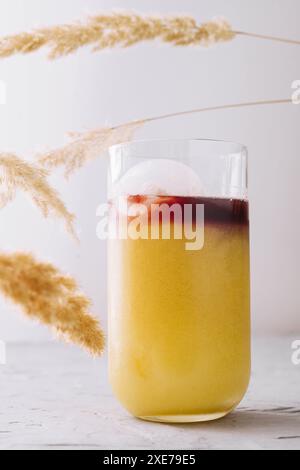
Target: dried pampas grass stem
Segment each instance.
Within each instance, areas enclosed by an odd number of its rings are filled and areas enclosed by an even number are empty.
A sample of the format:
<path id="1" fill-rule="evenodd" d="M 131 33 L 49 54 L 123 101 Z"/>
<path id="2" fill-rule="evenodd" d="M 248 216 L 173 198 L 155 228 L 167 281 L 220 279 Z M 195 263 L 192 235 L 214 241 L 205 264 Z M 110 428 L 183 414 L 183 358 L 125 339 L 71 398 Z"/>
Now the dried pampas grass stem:
<path id="1" fill-rule="evenodd" d="M 292 103 L 291 99 L 280 99 L 278 100 L 269 100 L 239 103 L 208 107 L 185 111 L 166 114 L 128 123 L 115 127 L 110 127 L 96 129 L 83 134 L 75 135 L 74 140 L 69 144 L 64 147 L 46 153 L 38 157 L 39 163 L 43 166 L 50 168 L 64 167 L 67 176 L 82 166 L 88 161 L 98 157 L 108 150 L 110 146 L 132 140 L 135 132 L 145 124 L 152 122 L 170 118 L 220 110 L 224 110 L 251 107 Z"/>
<path id="2" fill-rule="evenodd" d="M 38 50 L 47 45 L 50 49 L 50 59 L 68 55 L 76 51 L 83 46 L 93 46 L 95 51 L 118 47 L 128 47 L 141 42 L 157 40 L 177 46 L 184 46 L 197 45 L 207 46 L 218 43 L 233 40 L 237 35 L 241 35 L 293 44 L 300 44 L 300 41 L 233 30 L 227 21 L 219 18 L 199 25 L 194 17 L 177 15 L 163 17 L 157 16 L 145 16 L 135 13 L 117 12 L 106 14 L 101 14 L 89 17 L 85 22 L 77 22 L 38 29 L 31 31 L 0 38 L 0 57 L 8 57 L 18 53 L 27 54 Z"/>
<path id="3" fill-rule="evenodd" d="M 290 98 L 288 99 L 266 100 L 248 102 L 244 102 L 231 104 L 221 105 L 208 107 L 198 108 L 191 110 L 172 113 L 167 114 L 144 119 L 143 123 L 148 123 L 160 120 L 189 115 L 202 113 L 207 112 L 219 111 L 224 110 L 244 108 L 251 107 L 256 107 L 272 105 L 287 104 L 292 103 L 292 99 Z"/>
<path id="4" fill-rule="evenodd" d="M 0 290 L 3 295 L 20 306 L 27 317 L 37 320 L 44 324 L 53 328 L 55 332 L 62 336 L 67 340 L 85 348 L 94 355 L 100 355 L 104 348 L 104 335 L 100 327 L 98 320 L 89 314 L 90 302 L 79 290 L 75 280 L 60 273 L 58 269 L 51 264 L 38 262 L 32 255 L 23 253 L 11 254 L 0 254 Z"/>
<path id="5" fill-rule="evenodd" d="M 273 36 L 262 34 L 252 33 L 240 31 L 235 31 L 235 34 L 240 36 L 244 36 L 257 39 L 264 40 L 281 43 L 285 44 L 296 45 L 300 45 L 300 40 L 298 40 Z"/>
<path id="6" fill-rule="evenodd" d="M 74 237 L 75 235 L 73 224 L 75 218 L 67 209 L 55 189 L 51 187 L 47 180 L 48 172 L 34 164 L 26 162 L 22 160 L 14 154 L 6 153 L 0 153 L 0 208 L 5 206 L 15 198 L 17 190 L 21 190 L 27 193 L 46 217 L 51 214 L 65 221 L 68 230 Z"/>

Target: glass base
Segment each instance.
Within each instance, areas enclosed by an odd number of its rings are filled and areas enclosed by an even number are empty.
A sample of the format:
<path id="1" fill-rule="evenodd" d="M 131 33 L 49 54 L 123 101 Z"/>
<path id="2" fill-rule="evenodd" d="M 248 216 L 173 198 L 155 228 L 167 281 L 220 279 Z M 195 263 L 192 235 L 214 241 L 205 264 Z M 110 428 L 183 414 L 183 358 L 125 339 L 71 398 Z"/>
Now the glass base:
<path id="1" fill-rule="evenodd" d="M 207 414 L 183 415 L 173 415 L 151 416 L 147 416 L 137 417 L 140 419 L 146 421 L 163 423 L 176 424 L 181 424 L 196 423 L 213 421 L 218 420 L 224 417 L 229 414 L 231 410 L 223 412 Z"/>

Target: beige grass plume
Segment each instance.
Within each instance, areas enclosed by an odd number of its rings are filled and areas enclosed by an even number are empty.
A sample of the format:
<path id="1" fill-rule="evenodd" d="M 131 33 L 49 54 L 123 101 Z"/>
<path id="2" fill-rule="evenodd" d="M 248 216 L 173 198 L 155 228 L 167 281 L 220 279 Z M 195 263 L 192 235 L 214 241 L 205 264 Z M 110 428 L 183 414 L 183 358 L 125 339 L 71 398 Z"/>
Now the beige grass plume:
<path id="1" fill-rule="evenodd" d="M 28 194 L 34 202 L 46 217 L 51 214 L 59 218 L 63 219 L 66 224 L 68 231 L 75 235 L 73 225 L 74 217 L 67 209 L 64 203 L 60 198 L 56 190 L 50 186 L 47 180 L 48 172 L 34 164 L 23 161 L 14 154 L 6 153 L 0 153 L 0 208 L 6 205 L 15 198 L 17 190 L 21 190 Z"/>
<path id="2" fill-rule="evenodd" d="M 216 43 L 232 40 L 235 35 L 230 26 L 225 20 L 217 19 L 199 25 L 194 18 L 180 15 L 163 17 L 155 16 L 144 16 L 134 13 L 124 13 L 115 12 L 106 14 L 101 14 L 90 17 L 84 22 L 79 22 L 37 29 L 32 31 L 4 37 L 0 39 L 0 57 L 8 57 L 18 53 L 27 54 L 46 46 L 50 47 L 50 57 L 55 58 L 72 53 L 84 46 L 94 46 L 95 51 L 117 47 L 128 47 L 143 41 L 159 40 L 177 46 L 200 45 L 207 46 Z"/>
<path id="3" fill-rule="evenodd" d="M 144 124 L 141 120 L 112 128 L 108 127 L 97 129 L 81 134 L 73 134 L 71 142 L 63 147 L 46 153 L 38 157 L 39 164 L 50 169 L 62 166 L 64 167 L 66 176 L 70 175 L 71 173 L 80 168 L 88 161 L 97 158 L 107 151 L 110 146 L 131 140 L 136 130 Z"/>
<path id="4" fill-rule="evenodd" d="M 63 335 L 66 340 L 85 348 L 94 355 L 100 355 L 104 348 L 104 335 L 97 319 L 89 314 L 90 302 L 78 289 L 76 282 L 73 278 L 61 274 L 57 268 L 50 264 L 36 261 L 32 255 L 23 253 L 9 254 L 0 253 L 0 292 L 6 297 L 21 307 L 26 316 L 53 328 L 59 335 Z"/>
<path id="5" fill-rule="evenodd" d="M 235 31 L 226 20 L 216 19 L 200 24 L 193 17 L 180 15 L 166 16 L 146 16 L 131 12 L 114 12 L 105 14 L 105 13 L 89 17 L 86 21 L 75 22 L 68 24 L 36 29 L 30 32 L 25 32 L 0 38 L 0 58 L 8 57 L 18 53 L 25 54 L 31 53 L 46 46 L 50 48 L 50 59 L 68 55 L 85 46 L 93 46 L 94 51 L 118 47 L 128 47 L 141 42 L 159 40 L 177 46 L 183 46 L 198 45 L 207 46 L 218 43 L 232 40 L 238 35 L 259 39 L 299 45 L 300 41 L 296 40 L 242 31 Z"/>

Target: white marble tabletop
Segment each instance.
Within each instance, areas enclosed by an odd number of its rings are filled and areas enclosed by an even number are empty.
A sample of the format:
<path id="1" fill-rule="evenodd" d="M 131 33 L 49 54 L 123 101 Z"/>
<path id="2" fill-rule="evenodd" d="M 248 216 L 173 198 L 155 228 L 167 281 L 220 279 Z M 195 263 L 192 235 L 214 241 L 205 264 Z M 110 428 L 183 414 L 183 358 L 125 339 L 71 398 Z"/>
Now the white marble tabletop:
<path id="1" fill-rule="evenodd" d="M 94 360 L 75 348 L 55 343 L 7 345 L 7 365 L 0 367 L 0 449 L 103 449 L 107 450 L 124 449 L 186 449 L 300 449 L 300 366 L 293 365 L 291 344 L 297 337 L 261 338 L 253 340 L 253 370 L 251 387 L 247 396 L 237 411 L 221 421 L 204 424 L 180 425 L 167 425 L 143 422 L 128 415 L 113 398 L 107 383 L 106 359 Z"/>

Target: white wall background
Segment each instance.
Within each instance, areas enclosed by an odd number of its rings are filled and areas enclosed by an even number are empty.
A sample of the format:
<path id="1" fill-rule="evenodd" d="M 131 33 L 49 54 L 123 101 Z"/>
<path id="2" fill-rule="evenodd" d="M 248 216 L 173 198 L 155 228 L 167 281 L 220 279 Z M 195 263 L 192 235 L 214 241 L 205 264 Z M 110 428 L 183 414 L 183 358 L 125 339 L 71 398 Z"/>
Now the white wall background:
<path id="1" fill-rule="evenodd" d="M 88 129 L 108 123 L 118 123 L 135 118 L 197 107 L 248 100 L 290 97 L 292 81 L 300 78 L 299 47 L 239 38 L 233 42 L 208 49 L 196 48 L 182 49 L 150 44 L 140 45 L 130 49 L 94 54 L 85 49 L 74 55 L 54 62 L 48 61 L 45 51 L 24 57 L 20 56 L 0 61 L 0 78 L 8 83 L 8 103 L 0 108 L 0 150 L 17 152 L 28 158 L 38 151 L 64 144 L 66 131 Z M 192 116 L 149 125 L 138 134 L 142 138 L 171 137 L 203 137 L 235 140 L 248 144 L 250 153 L 250 182 L 252 245 L 252 297 L 254 331 L 273 333 L 295 333 L 300 331 L 299 256 L 300 225 L 299 218 L 299 142 L 300 106 L 291 106 L 238 110 Z M 77 214 L 81 232 L 81 246 L 76 246 L 56 221 L 42 220 L 37 210 L 23 196 L 0 213 L 0 245 L 2 250 L 31 250 L 41 258 L 52 261 L 77 278 L 87 294 L 93 298 L 95 312 L 106 321 L 105 244 L 96 239 L 96 206 L 105 199 L 106 183 L 106 162 L 104 157 L 88 165 L 67 184 L 59 173 L 51 177 L 72 211 Z M 0 35 L 9 34 L 34 27 L 59 23 L 81 18 L 86 14 L 114 8 L 136 9 L 142 12 L 190 13 L 202 21 L 221 15 L 229 19 L 236 29 L 299 38 L 300 1 L 296 0 L 163 0 L 125 0 L 121 2 L 109 0 L 1 0 L 0 5 Z M 0 299 L 0 337 L 4 340 L 37 340 L 50 338 L 48 331 L 23 319 L 16 308 Z"/>

